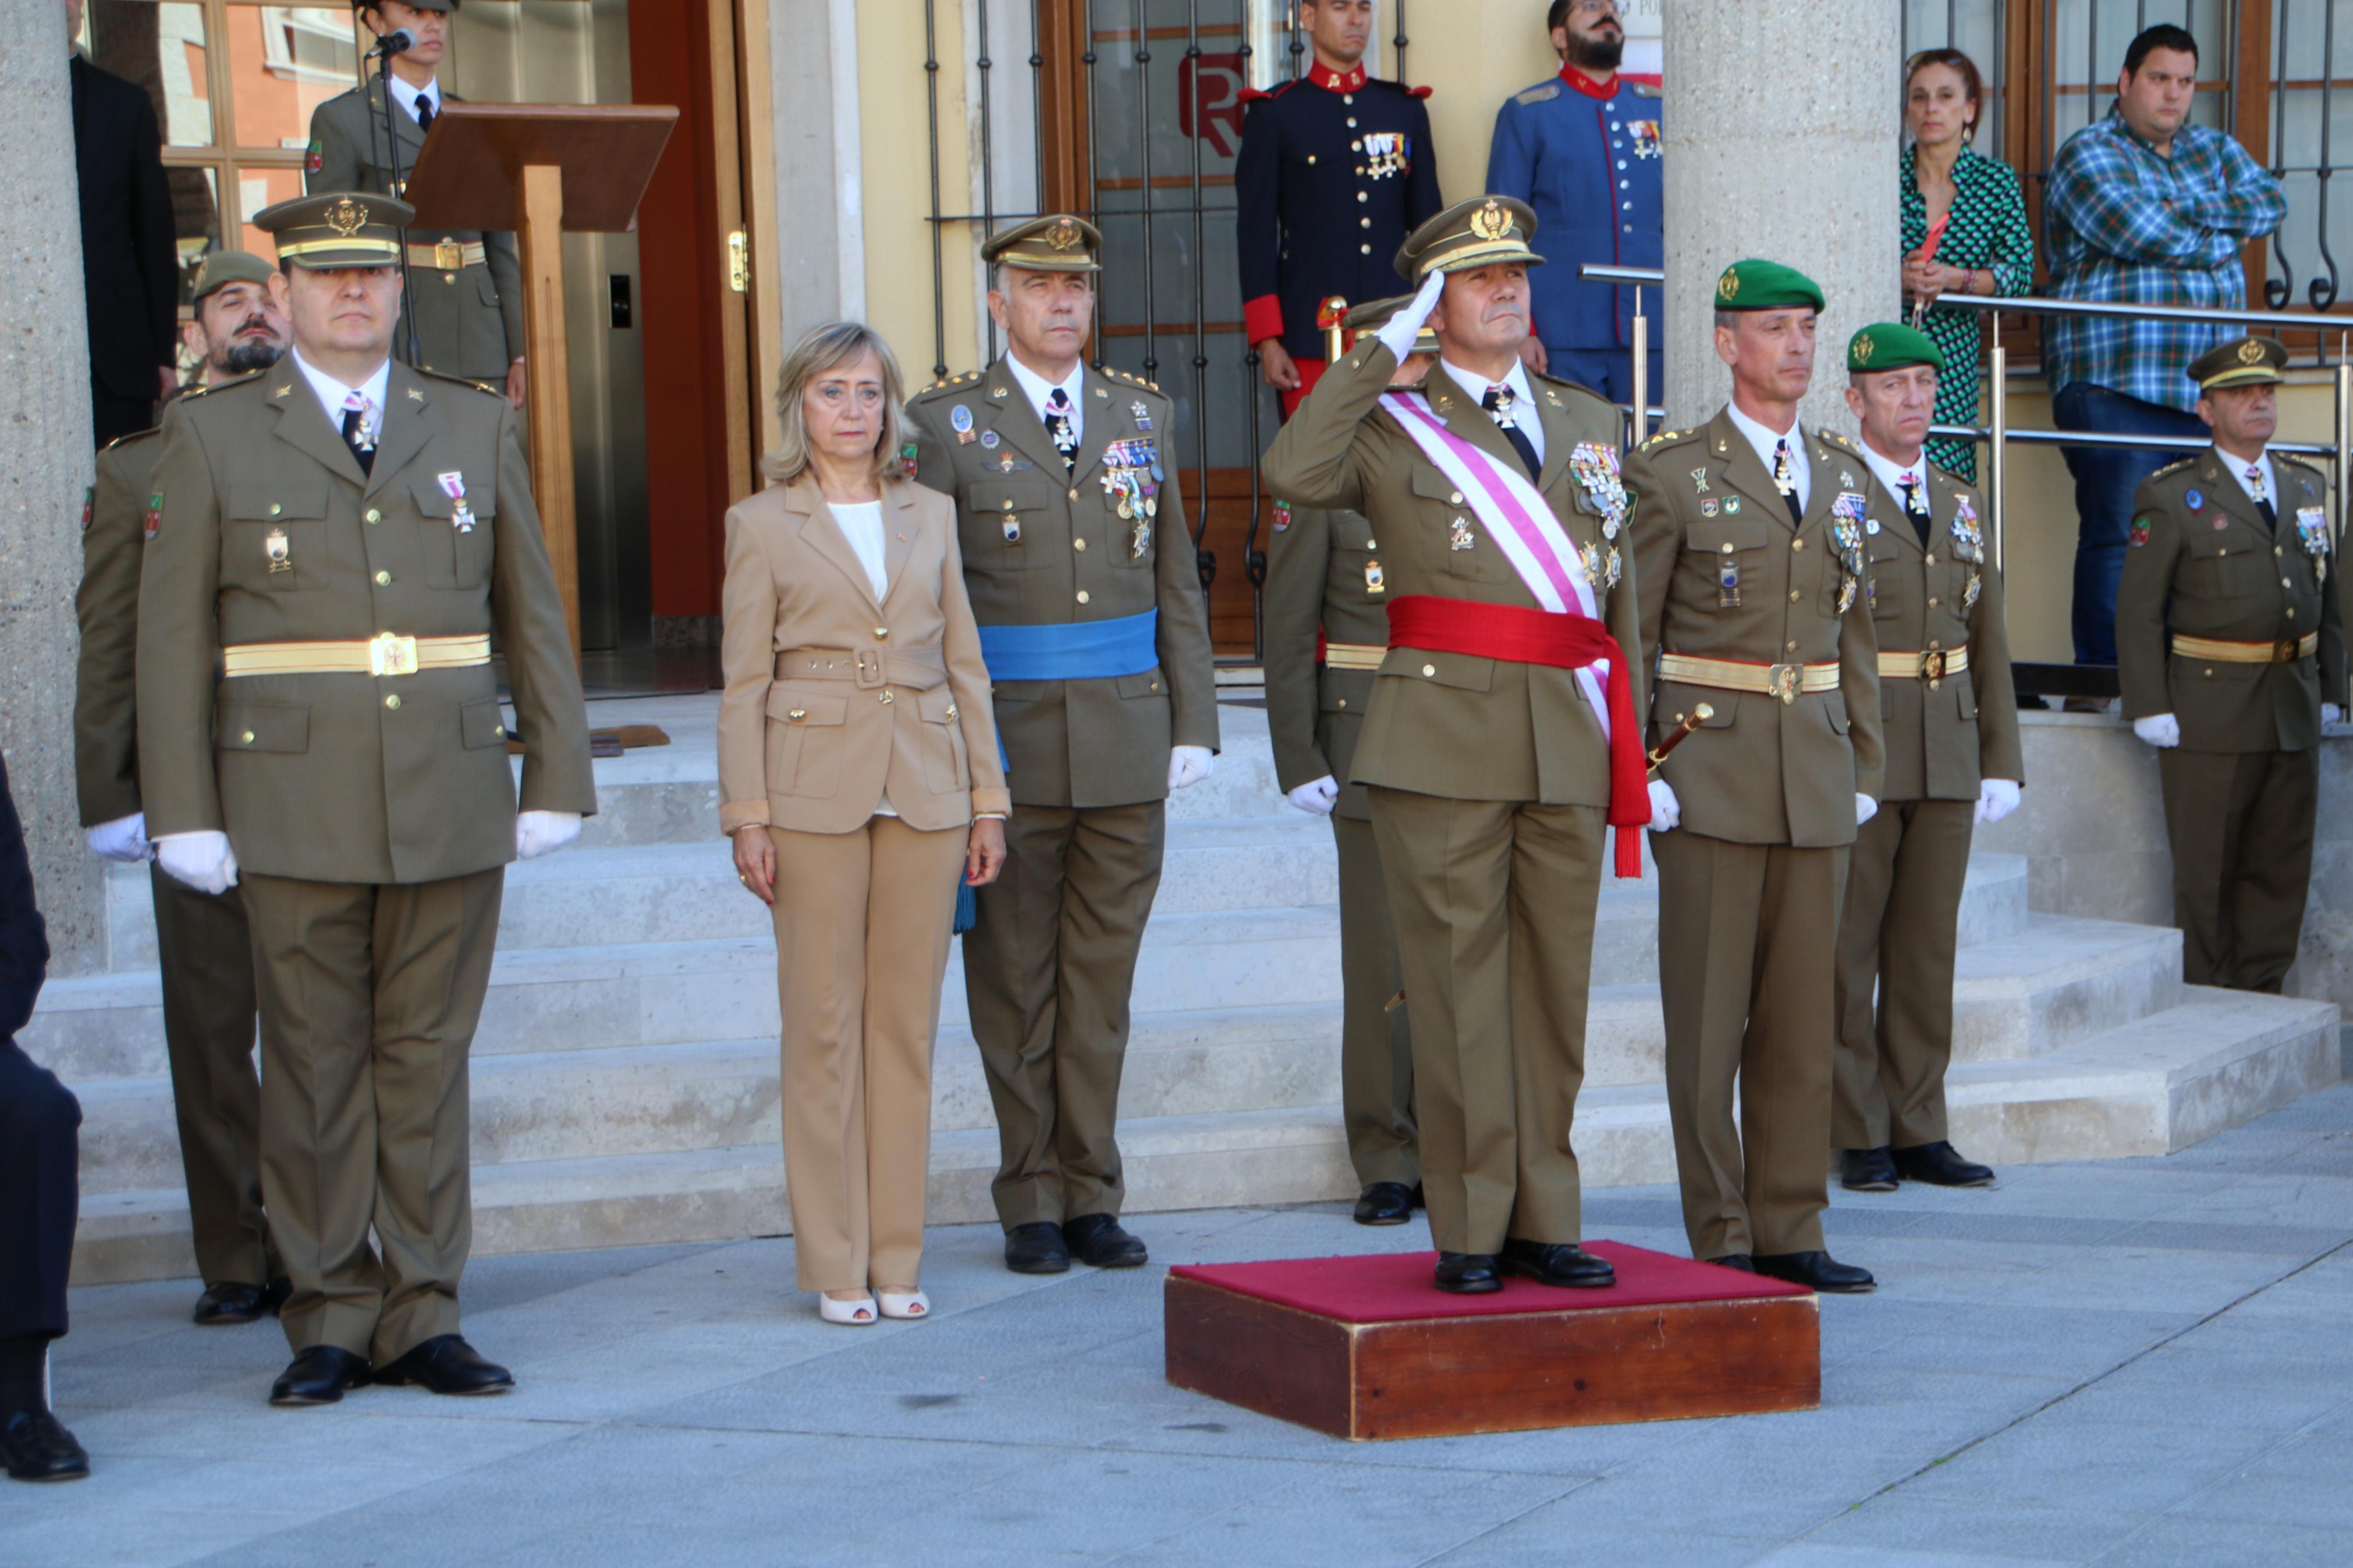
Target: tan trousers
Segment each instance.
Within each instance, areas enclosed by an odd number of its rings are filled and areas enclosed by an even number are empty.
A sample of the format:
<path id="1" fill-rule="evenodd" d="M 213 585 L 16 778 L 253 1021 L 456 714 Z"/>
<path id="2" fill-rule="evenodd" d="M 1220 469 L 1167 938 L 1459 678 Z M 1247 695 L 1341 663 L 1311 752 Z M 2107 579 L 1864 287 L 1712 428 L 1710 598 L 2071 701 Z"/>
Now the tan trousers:
<path id="1" fill-rule="evenodd" d="M 459 1284 L 471 1243 L 468 1061 L 491 967 L 504 868 L 424 883 L 370 886 L 309 881 L 246 874 L 242 881 L 261 1017 L 261 1178 L 271 1229 L 293 1288 L 280 1319 L 294 1349 L 326 1343 L 384 1364 L 430 1338 L 459 1331 Z"/>
<path id="2" fill-rule="evenodd" d="M 1413 1109 L 1413 1069 L 1407 1007 L 1388 1005 L 1403 987 L 1396 933 L 1371 822 L 1334 815 L 1331 819 L 1337 852 L 1343 983 L 1342 1083 L 1344 1121 L 1353 1168 L 1360 1185 L 1390 1181 L 1410 1187 L 1421 1180 Z"/>
<path id="3" fill-rule="evenodd" d="M 1603 808 L 1450 799 L 1377 787 L 1369 790 L 1373 825 L 1391 902 L 1411 1024 L 1415 1106 L 1428 1214 L 1434 1243 L 1443 1252 L 1495 1254 L 1506 1238 L 1547 1243 L 1580 1240 L 1580 1184 L 1570 1133 L 1582 1076 L 1592 943 L 1604 855 Z"/>
<path id="4" fill-rule="evenodd" d="M 1821 1249 L 1820 1211 L 1826 1206 L 1834 1028 L 1833 974 L 1841 889 L 1838 849 L 1734 843 L 1680 830 L 1651 836 L 1660 876 L 1660 967 L 1666 1036 L 1666 1083 L 1687 1234 L 1694 1258 L 1708 1258 L 1738 1253 L 1776 1255 Z"/>
<path id="5" fill-rule="evenodd" d="M 205 1285 L 265 1284 L 280 1271 L 265 1221 L 259 1152 L 260 1089 L 255 1068 L 257 1006 L 251 942 L 240 891 L 234 888 L 216 898 L 187 888 L 155 867 L 151 871 L 167 1052 L 195 1256 Z"/>
<path id="6" fill-rule="evenodd" d="M 894 816 L 877 816 L 849 834 L 820 834 L 769 829 L 777 856 L 775 913 L 783 1026 L 781 1051 L 784 1153 L 799 1289 L 811 1291 L 917 1286 L 923 1239 L 931 1106 L 931 1067 L 958 877 L 969 836 L 965 826 L 922 832 Z"/>
<path id="7" fill-rule="evenodd" d="M 1008 864 L 996 882 L 978 890 L 979 924 L 965 936 L 964 959 L 970 1016 L 1000 1130 L 1001 1163 L 991 1192 L 1003 1226 L 1120 1213 L 1125 1193 L 1115 1132 L 1119 1089 L 1130 1025 L 1130 998 L 1140 942 L 1160 878 L 1166 831 L 1164 801 L 1086 809 L 1015 805 L 1007 826 Z"/>
<path id="8" fill-rule="evenodd" d="M 2184 934 L 2184 978 L 2187 983 L 2277 994 L 2297 955 L 2312 866 L 2318 790 L 2318 751 L 2223 753 L 2172 750 L 2159 752 L 2160 781 L 2174 865 L 2175 919 Z"/>
<path id="9" fill-rule="evenodd" d="M 1884 802 L 1851 847 L 1839 937 L 1835 1005 L 1839 1023 L 1831 1133 L 1834 1147 L 1844 1149 L 1911 1148 L 1947 1138 L 1945 1084 L 1951 1056 L 1957 920 L 1972 841 L 1976 802 L 1964 800 Z"/>

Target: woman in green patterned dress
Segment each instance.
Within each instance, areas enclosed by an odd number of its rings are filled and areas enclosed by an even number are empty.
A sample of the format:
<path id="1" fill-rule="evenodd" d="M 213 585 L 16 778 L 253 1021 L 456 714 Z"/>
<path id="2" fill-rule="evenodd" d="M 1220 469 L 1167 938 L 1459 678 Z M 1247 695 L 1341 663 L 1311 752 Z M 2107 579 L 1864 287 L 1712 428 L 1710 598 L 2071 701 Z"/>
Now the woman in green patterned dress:
<path id="1" fill-rule="evenodd" d="M 1932 49 L 1915 55 L 1906 67 L 1905 123 L 1909 141 L 1901 156 L 1902 286 L 1907 303 L 1944 292 L 2021 296 L 2032 286 L 2032 241 L 2017 175 L 2008 165 L 1975 153 L 1970 147 L 1983 100 L 1980 75 L 1968 57 L 1957 49 Z M 1936 423 L 1975 425 L 1978 416 L 1981 312 L 1942 306 L 1928 310 L 1922 324 L 1947 359 L 1933 413 Z M 1931 461 L 1973 484 L 1977 475 L 1976 446 L 1967 441 L 1931 438 L 1926 447 Z"/>

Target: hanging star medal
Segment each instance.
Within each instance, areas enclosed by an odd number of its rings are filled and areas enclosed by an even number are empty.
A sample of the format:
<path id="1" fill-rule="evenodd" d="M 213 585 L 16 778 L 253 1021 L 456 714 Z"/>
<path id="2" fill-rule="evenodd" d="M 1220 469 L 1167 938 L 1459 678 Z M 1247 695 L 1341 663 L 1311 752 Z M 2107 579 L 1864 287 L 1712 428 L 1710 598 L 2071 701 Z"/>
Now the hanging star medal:
<path id="1" fill-rule="evenodd" d="M 476 526 L 476 520 L 468 499 L 461 471 L 448 471 L 437 475 L 436 484 L 452 502 L 451 524 L 459 533 L 470 533 Z"/>
<path id="2" fill-rule="evenodd" d="M 2330 546 L 2329 533 L 2325 509 L 2316 506 L 2299 508 L 2296 514 L 2296 527 L 2299 540 L 2315 566 L 2316 582 L 2323 584 L 2327 581 Z"/>
<path id="3" fill-rule="evenodd" d="M 1949 524 L 1949 531 L 1957 547 L 1956 552 L 1963 559 L 1973 560 L 1982 558 L 1983 540 L 1977 512 L 1969 497 L 1963 496 L 1957 499 L 1955 514 Z"/>
<path id="4" fill-rule="evenodd" d="M 1571 472 L 1582 489 L 1590 508 L 1603 518 L 1601 528 L 1604 540 L 1615 542 L 1628 512 L 1628 498 L 1622 483 L 1616 450 L 1593 443 L 1578 443 L 1568 459 Z"/>

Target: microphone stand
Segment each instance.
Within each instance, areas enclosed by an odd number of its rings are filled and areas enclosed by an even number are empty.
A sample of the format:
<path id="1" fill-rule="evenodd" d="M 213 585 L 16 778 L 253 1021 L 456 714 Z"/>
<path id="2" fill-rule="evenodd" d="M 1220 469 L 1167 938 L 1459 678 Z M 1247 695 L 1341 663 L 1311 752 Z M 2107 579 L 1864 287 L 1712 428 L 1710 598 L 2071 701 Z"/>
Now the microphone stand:
<path id="1" fill-rule="evenodd" d="M 382 89 L 382 120 L 388 144 L 387 155 L 394 199 L 404 199 L 394 96 L 389 89 L 389 56 L 380 42 L 376 50 L 378 83 Z M 422 368 L 417 335 L 409 259 L 409 236 L 406 225 L 399 229 L 399 250 L 398 264 L 402 279 L 402 310 L 407 341 L 408 363 L 414 367 Z"/>

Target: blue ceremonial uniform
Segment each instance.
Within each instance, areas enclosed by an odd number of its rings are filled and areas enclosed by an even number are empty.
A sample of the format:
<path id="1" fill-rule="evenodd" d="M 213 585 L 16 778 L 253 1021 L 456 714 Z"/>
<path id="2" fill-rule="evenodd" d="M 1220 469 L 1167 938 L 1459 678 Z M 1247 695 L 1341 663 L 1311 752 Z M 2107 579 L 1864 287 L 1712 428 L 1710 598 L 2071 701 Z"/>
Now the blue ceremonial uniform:
<path id="1" fill-rule="evenodd" d="M 1525 200 L 1538 217 L 1535 244 L 1549 264 L 1531 272 L 1535 330 L 1550 358 L 1550 374 L 1582 383 L 1621 403 L 1630 397 L 1630 352 L 1635 288 L 1579 281 L 1579 263 L 1662 267 L 1662 167 L 1660 103 L 1656 89 L 1617 76 L 1602 95 L 1582 78 L 1567 73 L 1507 100 L 1498 113 L 1485 185 L 1490 193 Z M 1660 292 L 1646 287 L 1642 303 L 1650 322 L 1650 398 L 1660 399 Z"/>
<path id="2" fill-rule="evenodd" d="M 1344 75 L 1318 66 L 1303 77 L 1251 98 L 1236 168 L 1238 256 L 1249 341 L 1277 337 L 1294 360 L 1322 362 L 1327 350 L 1316 318 L 1323 300 L 1337 295 L 1354 305 L 1395 295 L 1405 288 L 1393 262 L 1408 234 L 1442 209 L 1423 89 L 1367 78 L 1361 68 Z"/>

